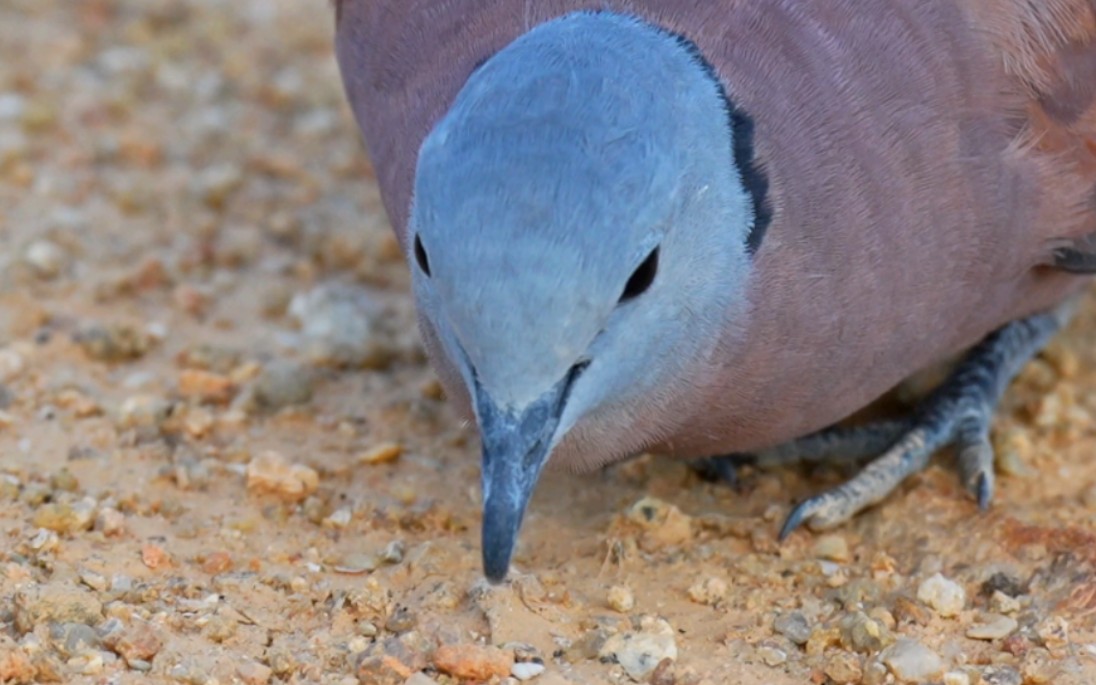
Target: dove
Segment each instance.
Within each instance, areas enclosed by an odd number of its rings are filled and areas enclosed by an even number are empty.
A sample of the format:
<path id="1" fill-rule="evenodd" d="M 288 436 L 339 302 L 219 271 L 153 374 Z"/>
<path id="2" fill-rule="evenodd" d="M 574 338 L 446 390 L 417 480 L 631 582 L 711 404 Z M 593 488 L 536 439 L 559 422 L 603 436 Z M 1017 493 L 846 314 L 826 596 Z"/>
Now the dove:
<path id="1" fill-rule="evenodd" d="M 794 505 L 782 531 L 831 528 L 882 500 L 944 446 L 955 446 L 960 476 L 983 508 L 994 495 L 993 452 L 989 439 L 995 408 L 1013 376 L 1065 325 L 1096 266 L 1096 0 L 829 0 L 598 0 L 338 0 L 335 5 L 335 50 L 343 86 L 408 265 L 423 343 L 456 410 L 477 423 L 482 443 L 482 559 L 485 576 L 496 583 L 506 578 L 529 500 L 545 467 L 585 472 L 646 452 L 690 460 L 717 458 L 768 462 L 866 460 L 852 480 Z M 850 427 L 844 420 L 919 370 L 960 354 L 952 373 L 905 417 Z"/>

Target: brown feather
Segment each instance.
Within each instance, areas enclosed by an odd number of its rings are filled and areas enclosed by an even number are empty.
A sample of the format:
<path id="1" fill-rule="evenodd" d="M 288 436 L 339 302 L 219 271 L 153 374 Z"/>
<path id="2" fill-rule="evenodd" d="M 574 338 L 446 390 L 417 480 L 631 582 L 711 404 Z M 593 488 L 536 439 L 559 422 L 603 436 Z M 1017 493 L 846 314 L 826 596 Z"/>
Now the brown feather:
<path id="1" fill-rule="evenodd" d="M 1028 157 L 1036 166 L 1046 205 L 1061 212 L 1059 229 L 1062 237 L 1079 237 L 1096 231 L 1096 39 L 1096 0 L 966 0 L 974 22 L 990 36 L 1016 92 L 1023 96 L 1025 125 L 1016 143 L 1017 154 Z M 1051 216 L 1043 221 L 1052 222 L 1055 217 Z"/>

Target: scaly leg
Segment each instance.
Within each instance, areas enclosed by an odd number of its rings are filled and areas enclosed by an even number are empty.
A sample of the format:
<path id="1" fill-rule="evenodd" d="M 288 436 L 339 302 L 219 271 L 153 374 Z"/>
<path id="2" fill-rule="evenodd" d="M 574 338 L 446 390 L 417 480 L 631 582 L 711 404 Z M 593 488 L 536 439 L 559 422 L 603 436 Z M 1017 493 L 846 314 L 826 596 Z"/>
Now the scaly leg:
<path id="1" fill-rule="evenodd" d="M 925 399 L 908 422 L 888 422 L 882 425 L 848 429 L 828 429 L 773 451 L 788 455 L 815 454 L 802 446 L 834 445 L 834 449 L 848 450 L 842 456 L 850 459 L 864 456 L 865 449 L 885 443 L 888 436 L 893 436 L 884 452 L 848 482 L 801 503 L 792 510 L 779 534 L 782 540 L 803 523 L 817 530 L 831 528 L 847 520 L 863 509 L 883 499 L 908 476 L 925 468 L 932 454 L 946 445 L 953 444 L 959 449 L 960 472 L 964 483 L 974 494 L 983 509 L 989 506 L 994 490 L 994 454 L 989 439 L 989 431 L 994 411 L 1006 387 L 1019 371 L 1069 320 L 1074 310 L 1074 302 L 1070 302 L 1050 312 L 1011 322 L 991 334 L 969 352 L 945 382 Z M 847 435 L 858 438 L 843 444 L 833 438 Z"/>
<path id="2" fill-rule="evenodd" d="M 855 463 L 883 452 L 914 425 L 912 418 L 907 420 L 883 421 L 857 426 L 834 426 L 793 441 L 753 453 L 736 453 L 697 460 L 690 464 L 700 477 L 708 481 L 722 481 L 732 486 L 738 485 L 737 467 L 744 465 L 755 465 L 765 467 L 775 467 L 806 463 Z"/>

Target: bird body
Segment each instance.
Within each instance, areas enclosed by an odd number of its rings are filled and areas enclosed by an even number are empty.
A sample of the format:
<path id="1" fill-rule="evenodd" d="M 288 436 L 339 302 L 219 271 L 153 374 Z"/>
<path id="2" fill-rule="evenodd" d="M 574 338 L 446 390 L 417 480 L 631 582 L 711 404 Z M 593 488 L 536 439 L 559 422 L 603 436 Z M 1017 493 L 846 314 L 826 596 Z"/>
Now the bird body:
<path id="1" fill-rule="evenodd" d="M 636 195 L 690 192 L 690 203 L 716 192 L 712 217 L 747 214 L 739 223 L 720 219 L 691 232 L 689 240 L 748 244 L 726 258 L 727 296 L 692 302 L 689 295 L 710 286 L 719 271 L 681 268 L 673 315 L 636 319 L 627 334 L 666 358 L 647 359 L 653 381 L 609 397 L 601 397 L 554 438 L 550 464 L 583 471 L 647 450 L 688 458 L 765 448 L 831 425 L 866 405 L 912 373 L 972 345 L 1006 323 L 1052 308 L 1086 284 L 1063 267 L 1061 249 L 1088 255 L 1096 229 L 1096 0 L 898 0 L 810 2 L 799 0 L 660 0 L 612 1 L 340 0 L 337 5 L 337 52 L 346 91 L 364 136 L 393 225 L 414 269 L 416 202 L 423 222 L 472 212 L 459 197 L 442 206 L 440 185 L 463 198 L 492 183 L 504 185 L 546 146 L 569 147 L 568 131 L 587 142 L 612 126 L 653 129 L 638 147 L 702 156 L 708 139 L 735 175 L 735 182 L 692 180 L 685 162 L 667 180 L 644 162 L 633 176 L 583 176 L 583 164 L 617 164 L 608 136 L 600 152 L 551 152 L 550 163 L 532 168 L 526 186 L 544 179 L 556 192 L 528 201 L 529 211 L 546 211 L 545 196 L 564 200 L 554 211 L 563 215 L 590 195 L 631 198 L 628 182 L 642 186 Z M 433 282 L 419 275 L 420 322 L 429 353 L 458 408 L 484 422 L 472 387 L 491 374 L 468 375 L 480 366 L 465 329 L 498 318 L 491 337 L 521 340 L 527 318 L 493 313 L 488 299 L 444 294 L 444 273 Z M 559 66 L 605 30 L 580 27 L 579 9 L 627 17 L 674 38 L 721 87 L 735 129 L 724 152 L 718 136 L 687 136 L 686 108 L 706 97 L 701 86 L 676 76 L 672 47 L 644 46 L 634 75 L 627 60 L 577 58 Z M 519 221 L 509 233 L 475 233 L 502 261 L 446 266 L 452 243 L 425 245 L 436 270 L 499 283 L 497 296 L 534 297 L 505 266 L 507 250 L 540 234 Z M 458 167 L 458 157 L 429 150 L 460 144 L 475 152 L 474 127 L 507 126 L 512 127 L 488 158 L 499 178 L 477 177 L 474 165 L 452 172 L 468 185 L 423 169 L 437 159 Z M 595 102 L 585 119 L 601 106 L 651 108 L 651 119 L 566 128 L 568 98 Z M 550 270 L 581 270 L 591 249 L 559 253 L 559 236 L 549 233 L 529 254 L 551 253 Z M 573 299 L 553 310 L 551 296 L 536 306 L 583 345 L 598 332 L 558 321 Z M 525 132 L 550 119 L 555 137 L 519 157 Z M 638 233 L 621 260 L 642 260 L 654 230 Z M 481 223 L 524 207 L 516 200 L 479 215 Z M 519 352 L 506 375 L 538 374 Z M 611 315 L 591 305 L 590 320 L 612 331 Z M 658 279 L 670 279 L 670 247 L 663 245 Z M 459 338 L 473 360 L 465 366 L 451 351 Z M 618 277 L 615 272 L 575 277 L 584 284 Z M 483 358 L 506 356 L 504 343 L 490 343 Z M 636 96 L 605 94 L 618 79 Z M 621 42 L 589 48 L 589 54 L 609 54 Z M 555 108 L 531 104 L 540 88 Z M 498 405 L 503 414 L 521 403 L 516 395 Z M 558 166 L 585 180 L 570 187 Z M 598 219 L 588 229 L 617 239 Z M 524 72 L 544 71 L 519 91 Z M 448 344 L 438 322 L 454 328 Z M 516 257 L 525 272 L 539 268 Z"/>

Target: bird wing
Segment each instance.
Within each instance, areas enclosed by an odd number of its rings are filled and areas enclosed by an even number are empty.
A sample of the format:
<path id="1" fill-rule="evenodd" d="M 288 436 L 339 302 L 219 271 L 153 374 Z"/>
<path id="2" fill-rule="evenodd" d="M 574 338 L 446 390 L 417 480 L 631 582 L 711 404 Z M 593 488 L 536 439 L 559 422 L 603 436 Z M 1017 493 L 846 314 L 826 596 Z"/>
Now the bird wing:
<path id="1" fill-rule="evenodd" d="M 1033 165 L 1043 202 L 1041 223 L 1057 233 L 1047 236 L 1045 264 L 1076 273 L 1096 273 L 1096 0 L 962 0 L 972 14 L 974 24 L 986 32 L 1014 86 L 1017 131 L 1012 151 L 1018 162 Z"/>

